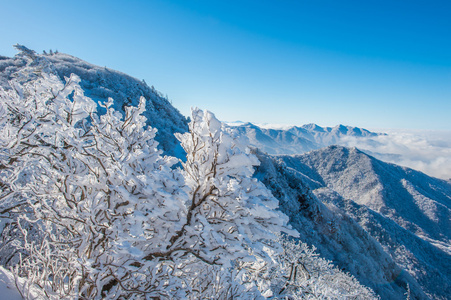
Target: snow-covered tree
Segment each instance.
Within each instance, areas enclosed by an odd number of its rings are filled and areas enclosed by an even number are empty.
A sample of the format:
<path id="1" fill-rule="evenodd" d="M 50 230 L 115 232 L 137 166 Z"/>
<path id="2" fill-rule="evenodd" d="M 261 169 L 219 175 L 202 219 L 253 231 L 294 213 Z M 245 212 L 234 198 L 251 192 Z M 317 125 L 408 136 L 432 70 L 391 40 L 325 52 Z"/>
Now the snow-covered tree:
<path id="1" fill-rule="evenodd" d="M 171 232 L 180 229 L 177 222 L 180 212 L 184 210 L 182 185 L 184 180 L 171 167 L 177 160 L 161 156 L 154 141 L 155 129 L 144 129 L 145 119 L 141 114 L 144 109 L 144 98 L 137 108 L 127 108 L 124 116 L 110 108 L 112 100 L 105 104 L 106 114 L 99 117 L 96 113 L 96 104 L 84 95 L 78 84 L 79 78 L 74 75 L 64 85 L 55 77 L 44 74 L 38 81 L 21 86 L 12 82 L 12 90 L 1 90 L 2 118 L 1 132 L 2 154 L 2 207 L 9 212 L 17 211 L 17 226 L 23 234 L 22 249 L 24 253 L 17 270 L 19 275 L 26 276 L 47 291 L 48 297 L 82 295 L 87 298 L 102 298 L 113 288 L 115 295 L 122 295 L 120 291 L 133 290 L 129 293 L 150 293 L 153 289 L 142 285 L 139 275 L 147 276 L 151 267 L 162 268 L 158 263 L 152 266 L 146 265 L 144 272 L 134 263 L 145 253 L 159 247 Z M 146 280 L 154 289 L 158 289 L 159 284 Z M 30 229 L 37 233 L 30 236 Z"/>
<path id="2" fill-rule="evenodd" d="M 194 110 L 189 133 L 177 135 L 188 156 L 182 170 L 173 167 L 177 160 L 170 157 L 162 157 L 156 146 L 154 129 L 145 127 L 145 119 L 142 115 L 146 100 L 141 99 L 139 106 L 126 108 L 124 117 L 112 108 L 112 99 L 102 106 L 107 113 L 100 116 L 96 112 L 97 104 L 83 94 L 77 76 L 72 75 L 64 85 L 55 76 L 42 73 L 39 79 L 22 85 L 12 81 L 10 90 L 0 89 L 1 196 L 1 214 L 10 216 L 9 229 L 19 235 L 14 245 L 21 251 L 15 271 L 17 275 L 28 278 L 22 288 L 24 293 L 37 285 L 48 298 L 116 298 L 153 297 L 184 298 L 199 295 L 259 294 L 256 281 L 244 280 L 236 267 L 258 261 L 272 263 L 271 254 L 282 250 L 273 242 L 275 234 L 281 231 L 296 234 L 286 227 L 287 217 L 276 210 L 278 203 L 261 183 L 252 178 L 253 167 L 260 162 L 227 133 L 212 113 Z"/>
<path id="3" fill-rule="evenodd" d="M 283 246 L 283 252 L 273 257 L 277 262 L 277 267 L 268 272 L 272 290 L 274 291 L 276 299 L 378 299 L 375 293 L 370 289 L 360 284 L 353 276 L 342 271 L 336 267 L 329 261 L 322 258 L 315 252 L 315 248 L 282 234 L 278 238 L 279 243 Z"/>
<path id="4" fill-rule="evenodd" d="M 167 241 L 161 251 L 151 252 L 143 259 L 150 260 L 159 258 L 183 265 L 183 269 L 177 269 L 181 273 L 190 274 L 184 278 L 196 278 L 191 283 L 187 281 L 187 286 L 198 289 L 205 272 L 201 271 L 208 266 L 217 274 L 221 273 L 230 274 L 232 265 L 262 259 L 267 262 L 271 262 L 270 252 L 280 251 L 276 244 L 268 242 L 274 239 L 276 233 L 283 231 L 295 234 L 297 233 L 287 228 L 287 217 L 276 210 L 278 202 L 260 182 L 252 178 L 254 167 L 259 164 L 259 160 L 230 135 L 212 113 L 194 108 L 188 133 L 176 135 L 187 154 L 186 161 L 182 163 L 188 198 L 186 202 L 186 208 L 180 220 L 182 225 Z M 206 281 L 211 283 L 209 288 L 215 286 L 223 292 L 231 287 L 230 285 L 223 286 L 217 282 L 211 282 L 211 277 Z M 228 278 L 242 282 L 238 273 Z M 249 291 L 255 288 L 255 282 L 249 283 L 247 289 Z"/>
<path id="5" fill-rule="evenodd" d="M 123 115 L 113 109 L 113 100 L 97 104 L 83 94 L 78 77 L 73 75 L 63 83 L 55 76 L 42 72 L 37 80 L 21 84 L 12 80 L 10 90 L 0 89 L 0 228 L 3 240 L 0 249 L 2 254 L 8 249 L 14 249 L 7 255 L 16 275 L 19 289 L 25 298 L 33 298 L 37 289 L 40 297 L 51 299 L 207 299 L 306 298 L 325 299 L 370 297 L 374 295 L 355 280 L 321 259 L 304 244 L 294 242 L 279 233 L 298 234 L 287 226 L 288 218 L 277 210 L 278 202 L 260 181 L 252 177 L 259 160 L 234 137 L 232 129 L 224 127 L 211 112 L 193 109 L 188 133 L 176 135 L 187 155 L 179 168 L 177 159 L 161 155 L 154 138 L 156 130 L 145 126 L 145 101 L 142 97 L 137 107 L 126 107 Z M 97 112 L 98 105 L 104 112 L 101 116 Z"/>
<path id="6" fill-rule="evenodd" d="M 228 265 L 235 259 L 244 259 L 255 254 L 267 256 L 265 248 L 270 246 L 264 241 L 274 239 L 276 233 L 283 231 L 297 234 L 286 227 L 288 219 L 285 215 L 276 210 L 278 202 L 258 180 L 252 177 L 254 166 L 259 164 L 259 160 L 222 128 L 221 122 L 217 120 L 211 112 L 194 109 L 192 113 L 192 120 L 189 126 L 190 132 L 183 134 L 176 134 L 187 154 L 186 162 L 182 163 L 189 196 L 188 208 L 185 221 L 181 230 L 170 239 L 170 248 L 185 247 L 190 244 L 189 249 L 207 262 Z"/>

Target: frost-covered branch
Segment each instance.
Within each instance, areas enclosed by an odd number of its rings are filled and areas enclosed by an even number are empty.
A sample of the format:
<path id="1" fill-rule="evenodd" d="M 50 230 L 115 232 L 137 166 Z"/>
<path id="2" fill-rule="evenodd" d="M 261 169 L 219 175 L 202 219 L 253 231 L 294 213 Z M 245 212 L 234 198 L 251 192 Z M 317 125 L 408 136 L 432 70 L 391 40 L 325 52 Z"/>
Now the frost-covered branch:
<path id="1" fill-rule="evenodd" d="M 0 89 L 0 209 L 2 238 L 0 248 L 10 266 L 14 266 L 18 286 L 25 297 L 32 297 L 30 291 L 37 288 L 46 299 L 113 299 L 168 298 L 172 299 L 227 298 L 239 297 L 245 299 L 283 295 L 295 291 L 295 295 L 317 295 L 325 283 L 318 278 L 327 278 L 327 268 L 313 266 L 314 253 L 303 246 L 278 239 L 279 232 L 297 235 L 287 224 L 288 218 L 278 210 L 278 202 L 260 181 L 252 177 L 259 160 L 234 138 L 232 132 L 218 121 L 212 113 L 194 108 L 188 133 L 176 135 L 187 155 L 181 169 L 175 166 L 179 161 L 173 157 L 163 156 L 155 139 L 156 130 L 145 126 L 144 112 L 146 100 L 141 98 L 138 107 L 125 107 L 124 115 L 113 109 L 113 100 L 98 104 L 84 95 L 77 76 L 73 75 L 63 83 L 55 76 L 42 72 L 40 79 L 22 85 L 13 81 L 10 90 Z M 96 110 L 100 104 L 106 112 L 101 116 Z"/>

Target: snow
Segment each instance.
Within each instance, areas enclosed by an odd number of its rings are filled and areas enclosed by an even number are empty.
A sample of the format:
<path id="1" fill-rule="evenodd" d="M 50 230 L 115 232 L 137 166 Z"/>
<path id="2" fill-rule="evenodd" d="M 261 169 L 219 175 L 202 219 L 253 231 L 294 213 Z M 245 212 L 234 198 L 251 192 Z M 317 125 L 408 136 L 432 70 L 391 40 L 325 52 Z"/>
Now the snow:
<path id="1" fill-rule="evenodd" d="M 299 154 L 324 147 L 330 145 L 338 143 L 343 139 L 350 136 L 354 137 L 358 140 L 360 139 L 379 136 L 380 134 L 371 132 L 367 130 L 350 126 L 338 125 L 334 127 L 323 127 L 313 124 L 304 125 L 300 127 L 294 126 L 284 126 L 258 125 L 250 123 L 226 123 L 242 135 L 247 137 L 250 145 L 270 154 Z"/>
<path id="2" fill-rule="evenodd" d="M 356 277 L 361 283 L 371 288 L 384 299 L 403 299 L 407 283 L 411 286 L 413 294 L 421 299 L 426 297 L 422 289 L 412 276 L 403 271 L 377 241 L 355 221 L 349 217 L 344 209 L 328 203 L 324 203 L 312 193 L 313 188 L 309 187 L 311 181 L 307 180 L 303 170 L 308 169 L 304 164 L 305 169 L 299 168 L 302 164 L 293 165 L 297 160 L 286 162 L 283 156 L 272 157 L 259 152 L 258 156 L 262 163 L 257 169 L 257 175 L 279 201 L 281 210 L 289 216 L 291 225 L 300 232 L 300 240 L 310 245 L 314 245 L 321 257 L 331 260 L 335 265 Z M 326 199 L 342 199 L 336 192 L 326 189 Z M 315 188 L 320 190 L 317 180 Z"/>
<path id="3" fill-rule="evenodd" d="M 5 267 L 0 266 L 0 299 L 3 300 L 23 300 L 15 285 L 14 277 L 12 273 L 4 268 Z"/>

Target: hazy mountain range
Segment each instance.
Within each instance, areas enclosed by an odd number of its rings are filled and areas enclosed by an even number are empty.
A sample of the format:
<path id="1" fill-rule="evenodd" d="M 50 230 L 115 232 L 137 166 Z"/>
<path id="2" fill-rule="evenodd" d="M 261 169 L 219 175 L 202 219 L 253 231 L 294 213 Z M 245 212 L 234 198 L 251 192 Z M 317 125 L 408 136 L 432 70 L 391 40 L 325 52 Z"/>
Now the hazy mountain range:
<path id="1" fill-rule="evenodd" d="M 364 152 L 382 160 L 416 169 L 433 176 L 448 180 L 451 178 L 451 131 L 404 130 L 394 129 L 382 129 L 383 133 L 373 132 L 357 127 L 338 125 L 334 127 L 324 127 L 314 124 L 308 124 L 301 126 L 293 126 L 266 124 L 256 124 L 240 122 L 227 123 L 249 138 L 249 144 L 271 155 L 290 154 L 299 154 L 336 144 L 349 147 L 356 147 Z"/>
<path id="2" fill-rule="evenodd" d="M 412 299 L 448 299 L 451 293 L 451 186 L 449 182 L 428 176 L 420 172 L 381 161 L 355 148 L 332 146 L 347 137 L 360 138 L 377 137 L 382 135 L 351 126 L 322 127 L 312 124 L 286 129 L 268 129 L 249 123 L 234 126 L 236 135 L 246 138 L 262 162 L 254 176 L 265 184 L 280 202 L 280 209 L 289 216 L 291 225 L 300 232 L 300 240 L 316 247 L 321 255 L 333 261 L 336 265 L 352 274 L 362 283 L 372 288 L 384 299 L 403 299 L 409 286 Z M 42 72 L 53 72 L 63 79 L 73 72 L 82 78 L 81 85 L 88 96 L 99 101 L 112 97 L 118 110 L 129 104 L 136 105 L 140 96 L 147 98 L 146 115 L 149 124 L 158 129 L 157 139 L 167 154 L 178 155 L 181 150 L 173 134 L 187 130 L 187 120 L 157 91 L 143 82 L 120 72 L 103 67 L 98 67 L 66 54 L 41 55 L 22 49 L 20 54 L 12 58 L 0 57 L 0 85 L 7 88 L 7 81 L 14 78 L 25 81 Z"/>
<path id="3" fill-rule="evenodd" d="M 339 143 L 345 137 L 354 137 L 358 138 L 367 137 L 375 137 L 383 134 L 371 132 L 367 130 L 356 127 L 340 125 L 333 127 L 322 127 L 315 124 L 307 124 L 299 127 L 295 126 L 284 129 L 265 128 L 251 123 L 246 123 L 240 124 L 234 123 L 232 126 L 241 134 L 246 136 L 249 140 L 250 145 L 270 154 L 298 154 L 321 148 L 326 146 Z"/>

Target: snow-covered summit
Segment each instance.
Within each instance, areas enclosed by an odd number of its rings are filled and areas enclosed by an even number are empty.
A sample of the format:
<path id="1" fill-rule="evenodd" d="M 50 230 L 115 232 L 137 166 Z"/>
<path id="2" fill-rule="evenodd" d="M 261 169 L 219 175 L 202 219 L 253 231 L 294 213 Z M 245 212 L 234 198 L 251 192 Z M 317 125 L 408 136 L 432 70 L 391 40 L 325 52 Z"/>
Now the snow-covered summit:
<path id="1" fill-rule="evenodd" d="M 325 129 L 322 127 L 314 123 L 310 123 L 308 124 L 302 125 L 301 127 L 309 131 L 324 132 L 325 132 Z"/>
<path id="2" fill-rule="evenodd" d="M 71 55 L 62 53 L 54 52 L 47 54 L 40 54 L 21 45 L 17 45 L 14 47 L 20 51 L 14 58 L 0 57 L 0 86 L 7 88 L 10 80 L 15 79 L 23 82 L 34 77 L 42 71 L 51 72 L 59 76 L 62 80 L 74 73 L 81 78 L 81 85 L 86 95 L 96 101 L 106 102 L 110 96 L 114 101 L 114 108 L 119 111 L 123 111 L 124 107 L 132 105 L 137 106 L 141 95 L 147 100 L 145 116 L 149 125 L 158 129 L 156 140 L 168 154 L 177 155 L 180 149 L 174 136 L 174 132 L 187 132 L 187 119 L 176 110 L 165 97 L 153 87 L 149 87 L 145 82 L 118 71 L 105 67 L 96 66 Z"/>

